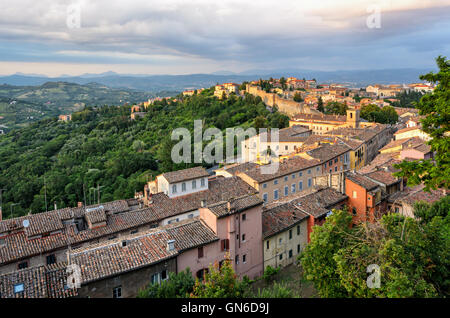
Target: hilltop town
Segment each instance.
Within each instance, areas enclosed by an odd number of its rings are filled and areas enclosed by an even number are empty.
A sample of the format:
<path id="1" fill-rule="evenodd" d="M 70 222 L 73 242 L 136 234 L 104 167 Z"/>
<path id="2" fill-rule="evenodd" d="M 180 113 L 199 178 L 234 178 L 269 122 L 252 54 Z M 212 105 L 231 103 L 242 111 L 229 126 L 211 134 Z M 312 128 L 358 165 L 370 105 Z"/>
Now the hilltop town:
<path id="1" fill-rule="evenodd" d="M 389 85 L 375 85 L 360 89 L 345 88 L 340 85 L 323 85 L 311 80 L 290 77 L 241 83 L 223 83 L 212 88 L 186 91 L 174 98 L 163 98 L 172 104 L 208 92 L 217 99 L 240 98 L 250 95 L 260 99 L 269 111 L 277 110 L 289 117 L 288 126 L 279 130 L 279 141 L 272 141 L 266 133 L 247 138 L 241 145 L 243 162 L 222 165 L 207 170 L 201 166 L 162 173 L 151 179 L 130 198 L 93 204 L 80 201 L 77 206 L 5 219 L 0 212 L 0 297 L 136 297 L 140 290 L 152 283 L 159 283 L 168 279 L 170 273 L 178 273 L 188 268 L 200 280 L 208 270 L 209 265 L 230 258 L 237 276 L 253 279 L 261 277 L 267 267 L 282 268 L 295 263 L 310 241 L 314 226 L 321 226 L 335 210 L 346 209 L 351 215 L 353 224 L 376 221 L 389 212 L 413 218 L 414 202 L 433 203 L 448 195 L 448 190 L 440 189 L 424 192 L 423 185 L 408 187 L 406 178 L 394 177 L 395 165 L 403 160 L 431 159 L 434 155 L 427 142 L 430 138 L 421 128 L 421 117 L 416 109 L 396 106 L 398 94 L 414 92 L 429 93 L 435 88 L 431 84 Z M 367 105 L 376 105 L 380 110 L 392 108 L 396 113 L 395 121 L 378 122 L 360 117 Z M 156 98 L 131 106 L 131 120 L 136 121 L 149 115 L 153 105 L 164 99 Z M 78 265 L 81 270 L 81 288 L 71 288 L 68 283 L 67 265 Z M 261 169 L 275 161 L 279 163 L 278 171 L 265 175 Z M 74 116 L 61 114 L 59 121 L 70 122 Z M 266 153 L 263 149 L 276 149 L 276 159 Z"/>

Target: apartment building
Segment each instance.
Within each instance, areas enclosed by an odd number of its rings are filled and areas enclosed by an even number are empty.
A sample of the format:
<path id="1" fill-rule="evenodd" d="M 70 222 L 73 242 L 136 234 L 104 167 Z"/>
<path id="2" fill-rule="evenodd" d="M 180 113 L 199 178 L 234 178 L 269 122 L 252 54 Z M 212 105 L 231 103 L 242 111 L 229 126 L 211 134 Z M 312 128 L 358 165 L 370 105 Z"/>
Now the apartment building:
<path id="1" fill-rule="evenodd" d="M 305 248 L 308 240 L 307 236 L 308 220 L 309 216 L 305 213 L 301 211 L 294 205 L 290 203 L 274 203 L 264 209 L 262 214 L 263 240 L 264 268 L 270 266 L 274 268 L 287 266 L 294 263 L 299 255 Z"/>
<path id="2" fill-rule="evenodd" d="M 237 176 L 257 190 L 258 194 L 265 203 L 269 203 L 291 194 L 314 188 L 314 177 L 322 174 L 321 161 L 316 159 L 307 159 L 300 157 L 294 157 L 279 162 L 279 166 L 274 173 L 265 173 L 266 166 L 261 166 L 242 172 L 237 173 Z"/>

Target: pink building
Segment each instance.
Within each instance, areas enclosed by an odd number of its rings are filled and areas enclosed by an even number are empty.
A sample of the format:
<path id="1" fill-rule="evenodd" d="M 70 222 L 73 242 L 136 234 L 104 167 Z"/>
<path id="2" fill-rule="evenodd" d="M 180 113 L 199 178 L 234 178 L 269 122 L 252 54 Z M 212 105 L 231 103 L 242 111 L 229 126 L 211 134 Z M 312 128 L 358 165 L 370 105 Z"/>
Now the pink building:
<path id="1" fill-rule="evenodd" d="M 433 158 L 433 153 L 430 146 L 426 144 L 423 143 L 402 149 L 400 153 L 400 159 L 406 159 L 406 158 L 419 160 L 424 159 L 429 159 Z"/>
<path id="2" fill-rule="evenodd" d="M 198 277 L 203 277 L 204 271 L 208 269 L 209 265 L 214 263 L 215 261 L 222 262 L 227 254 L 233 262 L 233 265 L 237 275 L 241 277 L 245 275 L 251 278 L 257 277 L 263 275 L 262 228 L 262 207 L 263 201 L 256 195 L 246 195 L 233 200 L 220 202 L 207 206 L 205 201 L 199 210 L 200 214 L 200 218 L 217 236 L 219 240 L 202 246 L 192 250 L 185 251 L 178 256 L 177 263 L 177 270 L 181 271 L 188 267 L 190 267 L 192 273 Z"/>

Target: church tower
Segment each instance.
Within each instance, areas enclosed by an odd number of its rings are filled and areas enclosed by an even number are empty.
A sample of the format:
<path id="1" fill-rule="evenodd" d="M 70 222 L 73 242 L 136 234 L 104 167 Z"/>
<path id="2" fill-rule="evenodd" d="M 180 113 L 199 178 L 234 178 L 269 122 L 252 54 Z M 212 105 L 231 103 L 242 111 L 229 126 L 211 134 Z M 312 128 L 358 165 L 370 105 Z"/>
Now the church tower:
<path id="1" fill-rule="evenodd" d="M 355 128 L 359 128 L 360 116 L 360 110 L 358 109 L 348 109 L 347 112 L 347 117 L 346 121 L 349 127 Z"/>

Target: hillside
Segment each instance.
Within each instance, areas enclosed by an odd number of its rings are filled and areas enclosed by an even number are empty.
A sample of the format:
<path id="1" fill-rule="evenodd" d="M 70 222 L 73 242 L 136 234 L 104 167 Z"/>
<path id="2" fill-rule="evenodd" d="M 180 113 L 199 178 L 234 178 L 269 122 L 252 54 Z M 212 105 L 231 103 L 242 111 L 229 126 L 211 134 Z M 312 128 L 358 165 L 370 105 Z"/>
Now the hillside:
<path id="1" fill-rule="evenodd" d="M 145 101 L 149 98 L 155 96 L 153 94 L 127 89 L 110 88 L 106 86 L 94 83 L 83 85 L 65 82 L 47 82 L 39 86 L 22 86 L 0 85 L 0 119 L 0 124 L 9 128 L 22 127 L 32 122 L 62 114 L 71 113 L 82 109 L 86 106 L 120 105 L 126 103 L 133 103 Z"/>
<path id="2" fill-rule="evenodd" d="M 4 217 L 10 217 L 11 204 L 16 203 L 12 210 L 14 216 L 45 211 L 45 193 L 48 208 L 53 209 L 55 202 L 57 207 L 76 206 L 78 201 L 94 202 L 94 187 L 100 186 L 101 202 L 133 197 L 135 191 L 142 191 L 146 181 L 158 173 L 175 169 L 186 168 L 186 164 L 173 165 L 170 154 L 173 143 L 170 139 L 172 130 L 178 127 L 184 127 L 193 130 L 193 119 L 204 119 L 204 128 L 215 126 L 222 130 L 228 127 L 240 126 L 244 128 L 254 125 L 255 118 L 259 116 L 258 126 L 284 127 L 288 125 L 288 118 L 275 111 L 271 113 L 260 99 L 249 95 L 244 98 L 233 96 L 226 100 L 219 102 L 213 95 L 213 88 L 204 91 L 199 95 L 176 102 L 163 100 L 150 107 L 145 117 L 134 121 L 130 120 L 130 106 L 107 106 L 96 108 L 89 107 L 73 115 L 73 120 L 67 123 L 59 121 L 55 118 L 42 120 L 27 127 L 13 130 L 5 135 L 0 135 L 0 189 L 7 189 L 3 193 L 3 205 Z"/>

